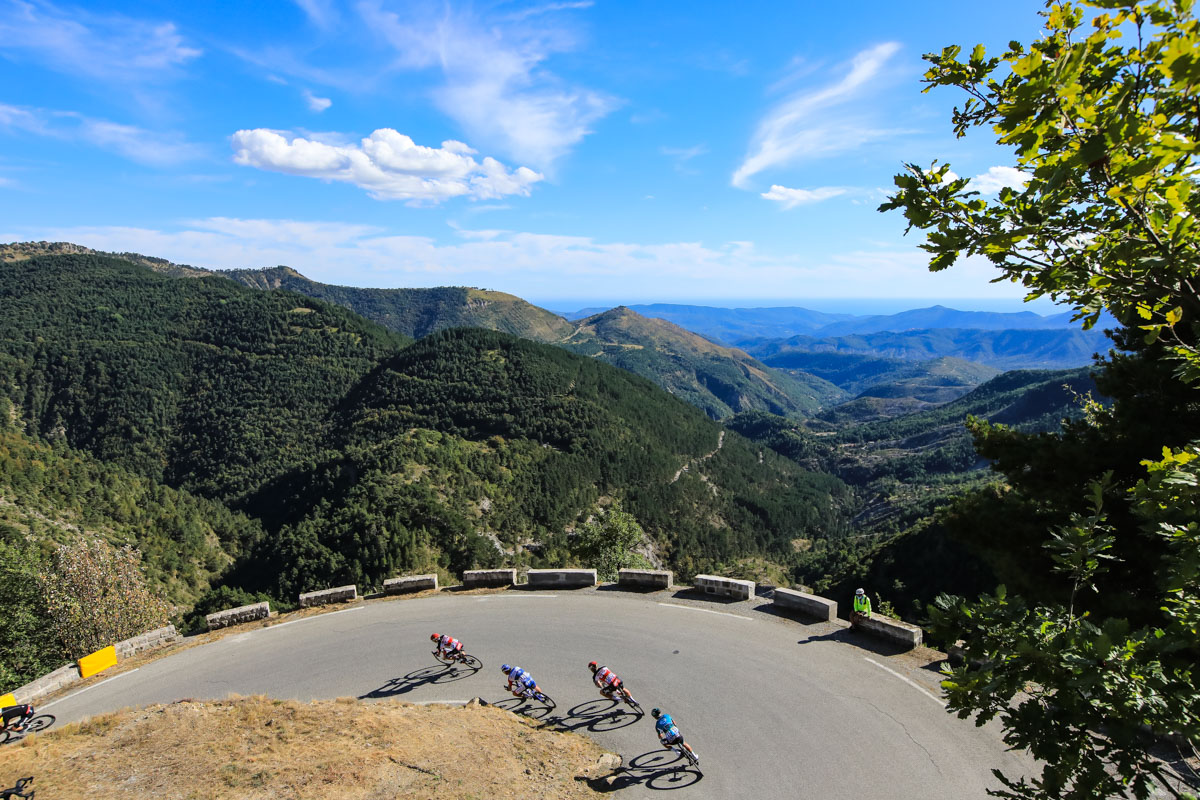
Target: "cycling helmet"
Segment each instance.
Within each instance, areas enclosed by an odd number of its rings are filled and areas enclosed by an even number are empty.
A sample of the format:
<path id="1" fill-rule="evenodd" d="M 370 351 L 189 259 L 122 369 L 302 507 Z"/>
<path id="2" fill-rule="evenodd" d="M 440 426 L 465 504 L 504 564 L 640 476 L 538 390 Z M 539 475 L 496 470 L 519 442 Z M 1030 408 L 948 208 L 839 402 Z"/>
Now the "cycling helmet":
<path id="1" fill-rule="evenodd" d="M 865 594 L 865 590 L 862 588 L 858 588 L 855 593 L 856 595 L 861 596 Z"/>
<path id="2" fill-rule="evenodd" d="M 656 719 L 660 717 L 661 711 L 659 708 L 653 708 L 651 711 L 651 716 Z"/>
<path id="3" fill-rule="evenodd" d="M 512 668 L 509 664 L 505 664 L 500 667 L 502 673 L 507 674 L 511 672 Z"/>
<path id="4" fill-rule="evenodd" d="M 437 641 L 442 636 L 438 633 L 433 633 L 430 637 L 431 641 Z"/>
<path id="5" fill-rule="evenodd" d="M 589 669 L 594 673 L 598 670 L 598 665 L 596 661 L 591 661 L 588 665 Z"/>

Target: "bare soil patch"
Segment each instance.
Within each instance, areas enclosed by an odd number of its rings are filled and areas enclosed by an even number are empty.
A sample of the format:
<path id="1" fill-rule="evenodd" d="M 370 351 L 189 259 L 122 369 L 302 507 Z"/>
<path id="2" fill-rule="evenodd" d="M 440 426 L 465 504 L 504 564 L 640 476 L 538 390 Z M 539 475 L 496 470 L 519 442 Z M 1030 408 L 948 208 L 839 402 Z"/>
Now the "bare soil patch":
<path id="1" fill-rule="evenodd" d="M 201 702 L 186 701 L 112 713 L 36 735 L 0 749 L 0 783 L 6 788 L 19 778 L 33 774 L 38 794 L 65 800 L 90 800 L 98 796 L 121 798 L 255 798 L 377 800 L 385 798 L 591 798 L 596 792 L 573 778 L 605 752 L 582 735 L 538 729 L 532 722 L 500 709 L 483 706 L 454 707 L 362 702 L 346 698 L 308 703 L 255 697 Z"/>

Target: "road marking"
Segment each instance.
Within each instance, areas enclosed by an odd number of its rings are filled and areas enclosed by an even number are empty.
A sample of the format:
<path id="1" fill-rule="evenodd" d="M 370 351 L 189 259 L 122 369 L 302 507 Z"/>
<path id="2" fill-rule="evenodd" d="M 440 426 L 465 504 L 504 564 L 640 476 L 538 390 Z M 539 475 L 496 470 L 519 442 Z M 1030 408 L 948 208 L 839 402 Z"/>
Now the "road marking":
<path id="1" fill-rule="evenodd" d="M 941 706 L 945 709 L 945 703 L 934 695 L 909 678 L 869 657 L 864 657 L 865 660 L 893 675 L 912 686 Z"/>
<path id="2" fill-rule="evenodd" d="M 685 605 L 659 602 L 658 605 L 667 607 L 676 608 L 720 615 L 742 620 L 748 620 L 749 618 L 741 615 L 707 609 L 698 608 Z"/>
<path id="3" fill-rule="evenodd" d="M 427 700 L 425 701 L 411 701 L 416 705 L 443 705 L 466 706 L 469 701 L 461 700 Z"/>
<path id="4" fill-rule="evenodd" d="M 364 610 L 364 605 L 359 607 L 317 615 L 265 627 L 256 632 L 278 629 L 290 625 L 330 617 L 338 614 Z"/>
<path id="5" fill-rule="evenodd" d="M 44 705 L 39 704 L 39 708 L 45 709 L 64 701 L 109 682 L 126 676 L 138 671 L 139 667 L 117 675 L 116 675 L 87 687 L 85 687 Z"/>
<path id="6" fill-rule="evenodd" d="M 476 598 L 476 602 L 486 602 L 499 597 L 512 598 L 521 598 L 525 599 L 532 598 L 557 598 L 559 595 L 551 594 L 507 594 L 503 595 Z"/>

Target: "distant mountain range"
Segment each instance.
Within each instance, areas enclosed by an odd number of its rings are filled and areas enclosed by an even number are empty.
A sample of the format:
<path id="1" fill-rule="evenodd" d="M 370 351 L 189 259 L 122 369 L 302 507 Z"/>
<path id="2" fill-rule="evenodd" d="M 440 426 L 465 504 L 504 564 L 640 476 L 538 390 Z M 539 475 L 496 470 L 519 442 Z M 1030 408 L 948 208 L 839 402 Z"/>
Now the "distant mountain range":
<path id="1" fill-rule="evenodd" d="M 751 339 L 776 339 L 802 335 L 832 337 L 888 331 L 899 332 L 940 328 L 991 330 L 1077 329 L 1079 324 L 1071 321 L 1072 312 L 1043 316 L 1028 311 L 1009 313 L 996 312 L 962 311 L 941 306 L 910 310 L 890 315 L 874 315 L 832 314 L 799 307 L 749 308 L 720 308 L 690 305 L 648 304 L 627 307 L 643 315 L 667 320 L 726 345 L 738 346 Z M 605 310 L 594 308 L 561 314 L 568 319 L 580 319 Z M 1116 321 L 1106 314 L 1101 320 L 1099 328 L 1116 326 Z"/>

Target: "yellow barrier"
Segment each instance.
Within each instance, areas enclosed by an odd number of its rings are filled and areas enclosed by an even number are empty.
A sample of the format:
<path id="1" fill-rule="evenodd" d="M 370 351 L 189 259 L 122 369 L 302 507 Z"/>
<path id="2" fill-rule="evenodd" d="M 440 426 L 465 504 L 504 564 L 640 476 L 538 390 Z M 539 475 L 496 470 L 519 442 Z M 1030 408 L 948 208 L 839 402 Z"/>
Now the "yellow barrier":
<path id="1" fill-rule="evenodd" d="M 15 696 L 11 693 L 3 695 L 0 695 L 0 707 L 5 707 L 17 705 Z"/>
<path id="2" fill-rule="evenodd" d="M 81 678 L 85 678 L 117 665 L 115 646 L 110 646 L 78 659 L 78 666 Z"/>

